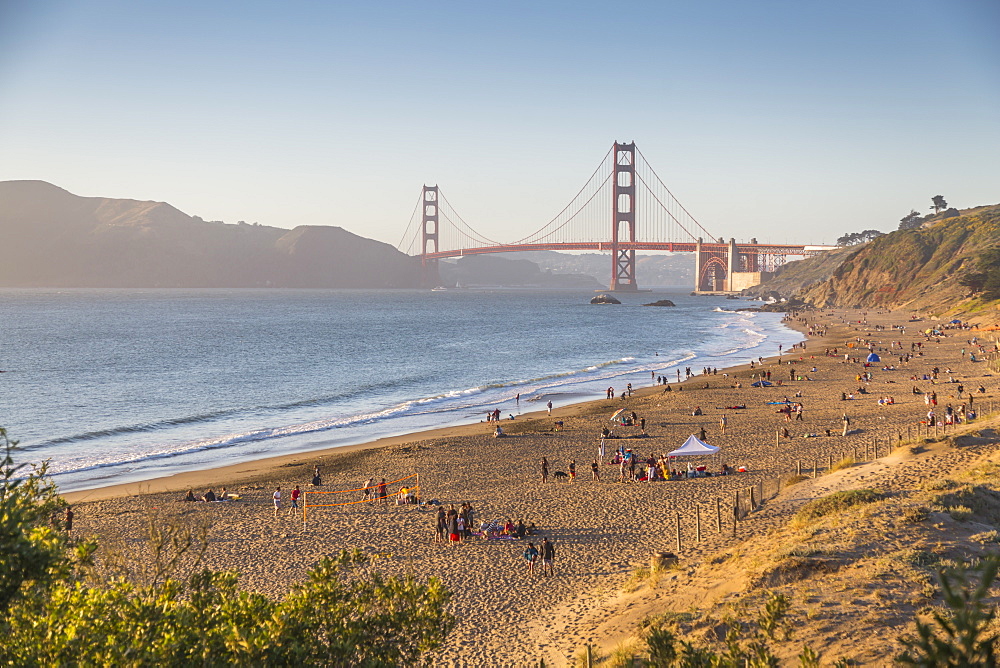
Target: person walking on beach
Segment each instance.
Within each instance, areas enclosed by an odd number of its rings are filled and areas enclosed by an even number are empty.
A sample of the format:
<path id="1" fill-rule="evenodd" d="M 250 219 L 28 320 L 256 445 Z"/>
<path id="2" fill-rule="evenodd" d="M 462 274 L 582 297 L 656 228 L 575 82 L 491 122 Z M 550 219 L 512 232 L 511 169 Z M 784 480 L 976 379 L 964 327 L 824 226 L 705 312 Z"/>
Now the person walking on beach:
<path id="1" fill-rule="evenodd" d="M 541 545 L 542 575 L 554 576 L 554 564 L 555 552 L 554 547 L 547 537 L 544 537 Z"/>
<path id="2" fill-rule="evenodd" d="M 385 478 L 382 478 L 380 483 L 378 486 L 378 504 L 385 504 L 388 495 L 387 490 L 387 484 Z"/>
<path id="3" fill-rule="evenodd" d="M 274 516 L 277 517 L 280 509 L 281 503 L 281 495 L 280 486 L 277 486 L 273 494 Z"/>
<path id="4" fill-rule="evenodd" d="M 72 531 L 73 522 L 74 518 L 74 513 L 70 505 L 66 507 L 64 524 L 64 528 L 67 533 Z"/>
<path id="5" fill-rule="evenodd" d="M 523 557 L 527 563 L 529 575 L 534 573 L 535 564 L 539 557 L 539 552 L 532 543 L 528 543 L 528 547 L 524 550 Z"/>
<path id="6" fill-rule="evenodd" d="M 576 464 L 575 460 L 571 460 L 569 464 L 569 470 L 570 482 L 575 481 L 576 477 Z"/>
<path id="7" fill-rule="evenodd" d="M 547 482 L 549 466 L 547 460 L 544 456 L 541 461 L 541 476 L 543 484 Z"/>
<path id="8" fill-rule="evenodd" d="M 727 417 L 724 413 L 720 419 L 720 424 L 721 434 L 725 435 L 726 431 L 727 421 Z"/>
<path id="9" fill-rule="evenodd" d="M 845 413 L 842 419 L 843 423 L 843 427 L 842 436 L 847 436 L 849 431 L 851 422 L 849 416 Z"/>
<path id="10" fill-rule="evenodd" d="M 298 508 L 298 500 L 301 496 L 301 492 L 299 487 L 297 484 L 292 491 L 290 495 L 291 506 L 290 510 Z"/>
<path id="11" fill-rule="evenodd" d="M 551 415 L 553 405 L 551 400 L 547 402 L 547 407 L 548 415 Z"/>

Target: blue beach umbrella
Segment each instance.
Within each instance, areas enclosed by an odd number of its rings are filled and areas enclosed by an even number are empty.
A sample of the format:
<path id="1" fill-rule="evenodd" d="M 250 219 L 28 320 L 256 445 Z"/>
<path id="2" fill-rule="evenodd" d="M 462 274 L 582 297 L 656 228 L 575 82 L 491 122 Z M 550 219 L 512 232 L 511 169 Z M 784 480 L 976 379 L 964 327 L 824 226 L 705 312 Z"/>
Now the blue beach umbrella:
<path id="1" fill-rule="evenodd" d="M 876 354 L 877 353 L 871 352 L 867 358 L 868 363 L 876 362 L 880 362 L 880 357 Z"/>

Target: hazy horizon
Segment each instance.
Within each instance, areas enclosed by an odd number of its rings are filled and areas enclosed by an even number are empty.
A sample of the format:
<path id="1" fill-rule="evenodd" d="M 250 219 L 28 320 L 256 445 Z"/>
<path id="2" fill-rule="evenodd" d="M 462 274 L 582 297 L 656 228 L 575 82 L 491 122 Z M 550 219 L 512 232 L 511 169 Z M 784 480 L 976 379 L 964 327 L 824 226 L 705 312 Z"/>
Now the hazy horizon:
<path id="1" fill-rule="evenodd" d="M 634 141 L 671 190 L 705 226 L 726 239 L 756 237 L 762 242 L 831 243 L 844 232 L 873 228 L 888 231 L 912 208 L 926 214 L 936 193 L 958 209 L 1000 201 L 995 157 L 1000 145 L 1000 6 L 987 1 L 808 4 L 794 3 L 638 3 L 626 11 L 590 3 L 514 3 L 491 7 L 446 3 L 292 4 L 180 2 L 158 7 L 113 0 L 43 1 L 0 9 L 0 180 L 41 179 L 81 196 L 163 201 L 204 220 L 259 222 L 267 226 L 330 225 L 395 245 L 404 231 L 423 184 L 437 184 L 465 219 L 485 235 L 506 241 L 534 231 L 567 204 L 615 140 Z"/>

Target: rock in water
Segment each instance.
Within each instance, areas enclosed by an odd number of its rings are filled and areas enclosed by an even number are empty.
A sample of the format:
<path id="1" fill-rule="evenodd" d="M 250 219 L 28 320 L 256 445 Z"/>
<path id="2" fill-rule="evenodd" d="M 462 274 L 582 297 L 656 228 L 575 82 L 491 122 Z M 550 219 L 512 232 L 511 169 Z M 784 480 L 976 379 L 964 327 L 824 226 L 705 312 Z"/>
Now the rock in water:
<path id="1" fill-rule="evenodd" d="M 591 304 L 621 304 L 621 302 L 612 296 L 607 294 L 601 294 L 592 298 L 590 301 Z"/>
<path id="2" fill-rule="evenodd" d="M 668 299 L 660 300 L 652 303 L 644 304 L 644 306 L 659 306 L 672 307 L 677 306 L 672 301 Z"/>

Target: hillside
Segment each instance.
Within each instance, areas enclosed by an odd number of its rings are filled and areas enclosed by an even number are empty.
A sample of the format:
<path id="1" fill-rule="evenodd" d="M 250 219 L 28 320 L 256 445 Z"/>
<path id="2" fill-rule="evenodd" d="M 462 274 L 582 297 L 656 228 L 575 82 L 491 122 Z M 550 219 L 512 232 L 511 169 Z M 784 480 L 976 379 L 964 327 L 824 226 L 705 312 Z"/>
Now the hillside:
<path id="1" fill-rule="evenodd" d="M 830 251 L 799 261 L 790 262 L 778 268 L 773 277 L 761 284 L 744 290 L 742 295 L 754 297 L 790 298 L 805 288 L 829 279 L 847 256 L 854 252 L 853 246 Z"/>
<path id="2" fill-rule="evenodd" d="M 0 247 L 5 251 L 0 268 L 0 287 L 264 287 L 373 288 L 412 287 L 420 284 L 420 263 L 388 245 L 330 226 L 301 226 L 291 230 L 265 226 L 211 222 L 185 214 L 167 203 L 77 196 L 43 181 L 0 181 Z"/>
<path id="3" fill-rule="evenodd" d="M 831 252 L 830 256 L 791 263 L 773 279 L 753 288 L 754 293 L 759 295 L 773 290 L 784 296 L 794 295 L 818 307 L 849 306 L 925 310 L 935 313 L 977 312 L 990 305 L 959 282 L 963 277 L 980 269 L 980 255 L 987 250 L 1000 247 L 1000 204 L 965 210 L 957 217 L 933 219 L 917 229 L 893 232 L 867 243 Z"/>

